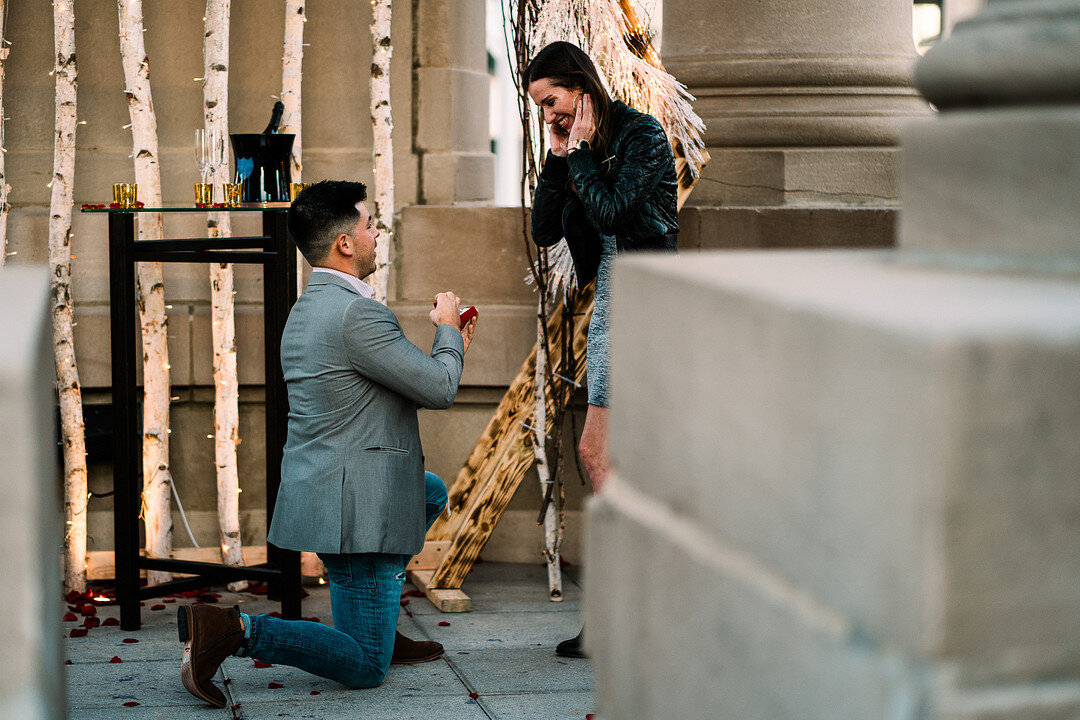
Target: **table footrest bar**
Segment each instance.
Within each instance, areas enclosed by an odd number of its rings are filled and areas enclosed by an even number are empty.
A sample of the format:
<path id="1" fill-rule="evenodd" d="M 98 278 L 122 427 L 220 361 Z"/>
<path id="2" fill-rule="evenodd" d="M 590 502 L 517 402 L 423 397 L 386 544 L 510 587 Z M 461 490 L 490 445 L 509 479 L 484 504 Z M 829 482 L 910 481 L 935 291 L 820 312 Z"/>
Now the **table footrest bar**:
<path id="1" fill-rule="evenodd" d="M 256 580 L 267 582 L 280 580 L 284 577 L 281 570 L 248 566 L 232 566 L 210 563 L 170 559 L 140 558 L 138 562 L 138 567 L 144 569 L 197 575 L 217 581 Z"/>

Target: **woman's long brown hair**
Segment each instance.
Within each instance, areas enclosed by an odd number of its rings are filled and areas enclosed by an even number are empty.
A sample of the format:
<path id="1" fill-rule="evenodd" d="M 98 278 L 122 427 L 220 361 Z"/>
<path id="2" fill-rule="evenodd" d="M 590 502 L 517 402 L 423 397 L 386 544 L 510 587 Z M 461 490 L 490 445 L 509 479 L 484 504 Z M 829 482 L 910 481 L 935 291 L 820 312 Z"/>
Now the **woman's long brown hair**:
<path id="1" fill-rule="evenodd" d="M 590 95 L 596 117 L 596 136 L 592 146 L 601 162 L 607 157 L 608 144 L 612 131 L 612 101 L 605 89 L 595 65 L 586 53 L 572 43 L 560 41 L 544 46 L 527 65 L 523 77 L 526 88 L 535 80 L 548 79 L 553 85 L 573 90 L 580 90 Z"/>

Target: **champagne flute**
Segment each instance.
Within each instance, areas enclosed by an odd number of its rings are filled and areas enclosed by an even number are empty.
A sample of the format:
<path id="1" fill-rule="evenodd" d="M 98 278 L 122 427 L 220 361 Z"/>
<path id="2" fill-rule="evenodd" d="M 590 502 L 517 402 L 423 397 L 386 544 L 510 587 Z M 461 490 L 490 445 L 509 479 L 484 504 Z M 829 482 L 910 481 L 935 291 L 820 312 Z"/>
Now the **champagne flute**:
<path id="1" fill-rule="evenodd" d="M 226 152 L 225 141 L 222 131 L 216 130 L 207 130 L 209 154 L 208 157 L 208 167 L 211 177 L 216 179 L 218 170 L 226 163 Z"/>
<path id="2" fill-rule="evenodd" d="M 212 140 L 212 133 L 204 129 L 196 129 L 194 146 L 195 160 L 199 170 L 202 184 L 207 184 L 207 177 L 211 156 L 211 149 L 210 144 Z"/>

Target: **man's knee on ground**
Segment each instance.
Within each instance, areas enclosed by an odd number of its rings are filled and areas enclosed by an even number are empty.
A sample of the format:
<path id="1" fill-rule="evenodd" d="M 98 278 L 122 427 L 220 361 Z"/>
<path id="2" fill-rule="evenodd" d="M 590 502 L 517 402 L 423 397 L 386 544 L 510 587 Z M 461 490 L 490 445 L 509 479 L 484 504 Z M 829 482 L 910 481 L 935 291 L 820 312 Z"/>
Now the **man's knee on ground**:
<path id="1" fill-rule="evenodd" d="M 358 668 L 351 675 L 340 680 L 345 686 L 351 689 L 361 689 L 377 687 L 384 681 L 388 668 L 380 669 L 368 667 L 366 668 Z"/>

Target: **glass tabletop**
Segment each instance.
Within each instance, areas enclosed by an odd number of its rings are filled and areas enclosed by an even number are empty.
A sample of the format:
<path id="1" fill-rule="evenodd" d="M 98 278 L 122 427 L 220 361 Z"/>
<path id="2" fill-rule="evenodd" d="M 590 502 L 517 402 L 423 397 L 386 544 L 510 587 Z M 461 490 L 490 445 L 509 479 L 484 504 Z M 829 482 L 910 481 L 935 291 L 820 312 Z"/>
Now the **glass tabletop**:
<path id="1" fill-rule="evenodd" d="M 90 213 L 109 213 L 190 212 L 261 212 L 267 210 L 286 210 L 291 206 L 291 202 L 247 202 L 235 207 L 197 207 L 193 205 L 175 205 L 160 207 L 127 208 L 95 207 L 90 204 L 81 205 L 81 212 Z"/>

